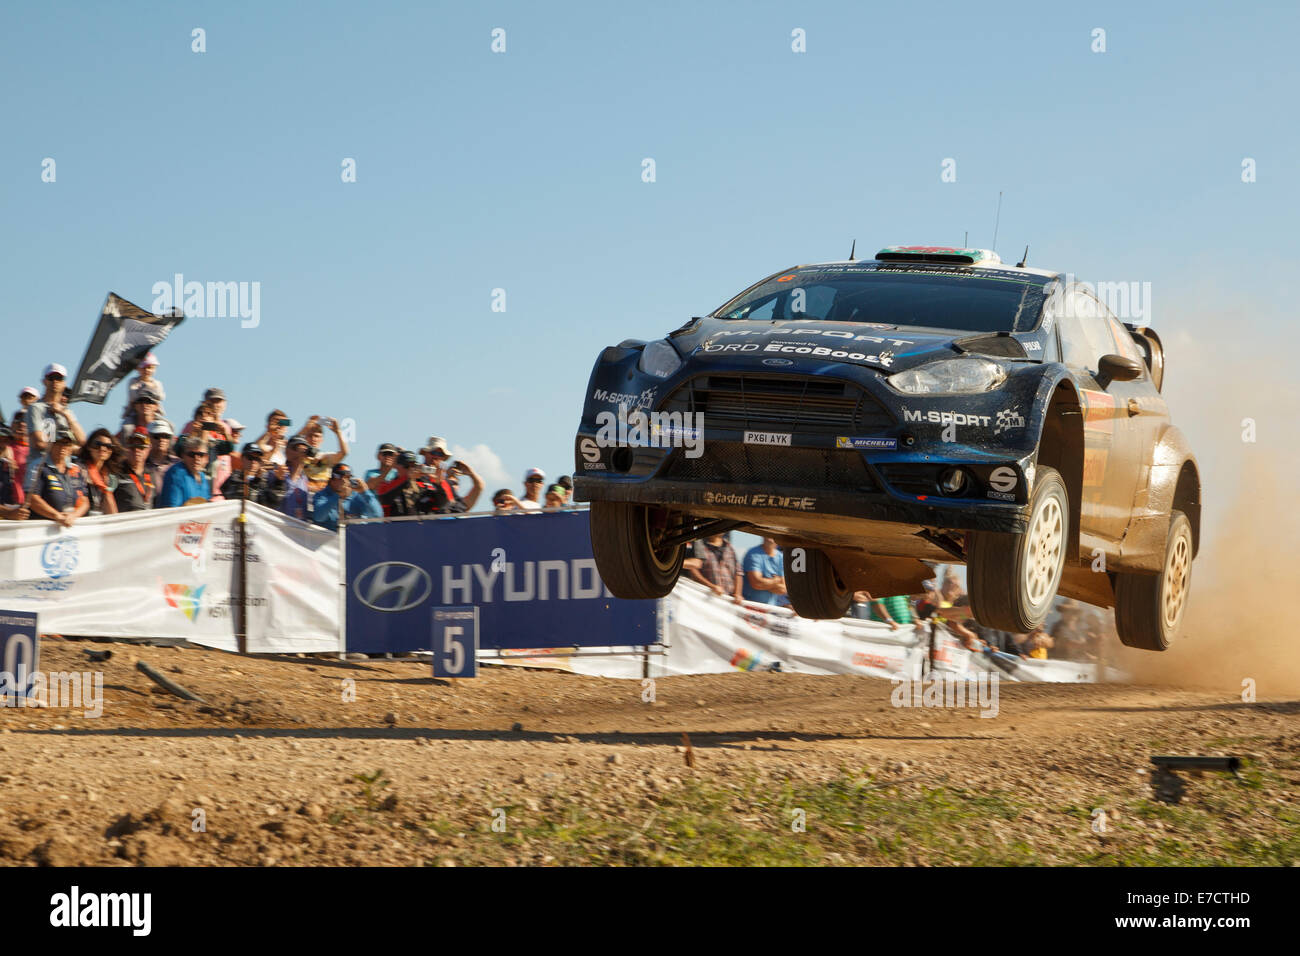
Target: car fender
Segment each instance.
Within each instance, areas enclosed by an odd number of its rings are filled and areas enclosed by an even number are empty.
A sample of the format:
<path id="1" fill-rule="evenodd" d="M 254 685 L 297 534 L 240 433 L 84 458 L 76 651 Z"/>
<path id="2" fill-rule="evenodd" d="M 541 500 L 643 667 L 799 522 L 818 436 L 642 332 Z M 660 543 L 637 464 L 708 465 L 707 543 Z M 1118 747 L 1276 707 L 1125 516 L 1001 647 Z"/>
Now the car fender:
<path id="1" fill-rule="evenodd" d="M 1082 496 L 1083 422 L 1077 386 L 1065 366 L 1059 363 L 1045 363 L 1040 366 L 1041 374 L 1031 408 L 1032 415 L 1027 425 L 1036 439 L 1033 465 L 1035 470 L 1030 482 L 1031 495 L 1036 479 L 1037 465 L 1051 466 L 1060 474 L 1065 484 L 1070 503 L 1070 528 L 1067 561 L 1077 561 Z"/>
<path id="2" fill-rule="evenodd" d="M 1120 558 L 1126 570 L 1157 573 L 1162 569 L 1172 510 L 1184 511 L 1192 526 L 1194 555 L 1199 550 L 1201 498 L 1199 469 L 1187 438 L 1179 427 L 1169 424 L 1161 430 L 1152 450 L 1147 480 L 1139 490 L 1129 527 L 1121 543 Z"/>

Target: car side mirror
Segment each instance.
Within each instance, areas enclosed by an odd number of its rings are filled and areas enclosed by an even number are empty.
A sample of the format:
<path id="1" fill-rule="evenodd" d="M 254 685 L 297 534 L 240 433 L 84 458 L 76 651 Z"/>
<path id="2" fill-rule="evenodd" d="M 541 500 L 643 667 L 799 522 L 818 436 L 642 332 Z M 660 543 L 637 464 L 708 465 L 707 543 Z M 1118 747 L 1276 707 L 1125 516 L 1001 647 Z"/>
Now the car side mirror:
<path id="1" fill-rule="evenodd" d="M 1143 370 L 1142 362 L 1117 354 L 1108 354 L 1102 356 L 1099 361 L 1099 377 L 1107 381 L 1131 381 L 1141 377 Z"/>

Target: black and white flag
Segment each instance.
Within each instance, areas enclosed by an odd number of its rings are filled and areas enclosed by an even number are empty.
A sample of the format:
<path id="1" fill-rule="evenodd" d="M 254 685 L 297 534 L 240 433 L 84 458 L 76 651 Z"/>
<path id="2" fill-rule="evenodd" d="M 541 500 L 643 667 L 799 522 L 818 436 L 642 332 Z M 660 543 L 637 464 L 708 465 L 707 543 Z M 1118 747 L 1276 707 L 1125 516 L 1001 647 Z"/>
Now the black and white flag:
<path id="1" fill-rule="evenodd" d="M 185 316 L 178 310 L 168 315 L 155 315 L 110 292 L 102 309 L 100 317 L 78 371 L 74 384 L 68 391 L 68 401 L 102 404 L 113 387 L 136 368 L 141 359 L 153 348 L 163 341 Z"/>

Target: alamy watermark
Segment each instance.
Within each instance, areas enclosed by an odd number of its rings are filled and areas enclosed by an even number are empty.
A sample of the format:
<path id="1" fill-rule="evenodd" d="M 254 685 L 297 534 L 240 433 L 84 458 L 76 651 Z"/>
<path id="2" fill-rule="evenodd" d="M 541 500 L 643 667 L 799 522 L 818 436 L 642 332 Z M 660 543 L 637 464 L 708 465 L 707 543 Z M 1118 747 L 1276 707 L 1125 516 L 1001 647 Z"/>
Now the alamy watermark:
<path id="1" fill-rule="evenodd" d="M 995 673 L 981 673 L 969 677 L 941 675 L 922 680 L 914 680 L 907 678 L 892 678 L 891 704 L 895 707 L 942 708 L 973 707 L 981 710 L 980 718 L 992 718 L 997 716 L 999 711 L 999 675 Z"/>
<path id="2" fill-rule="evenodd" d="M 183 274 L 176 273 L 171 281 L 158 281 L 152 287 L 151 292 L 155 296 L 150 310 L 156 314 L 167 314 L 179 307 L 187 318 L 240 318 L 242 328 L 256 328 L 260 323 L 260 281 L 212 282 L 185 281 Z"/>
<path id="3" fill-rule="evenodd" d="M 700 412 L 662 411 L 647 412 L 639 408 L 629 411 L 627 405 L 620 405 L 617 412 L 603 411 L 596 414 L 597 433 L 594 440 L 595 448 L 627 447 L 684 448 L 686 458 L 698 458 L 703 454 L 704 416 Z"/>
<path id="4" fill-rule="evenodd" d="M 85 717 L 97 718 L 103 715 L 103 672 L 45 672 L 40 670 L 29 672 L 20 667 L 14 672 L 0 670 L 0 707 L 36 707 L 81 708 Z"/>

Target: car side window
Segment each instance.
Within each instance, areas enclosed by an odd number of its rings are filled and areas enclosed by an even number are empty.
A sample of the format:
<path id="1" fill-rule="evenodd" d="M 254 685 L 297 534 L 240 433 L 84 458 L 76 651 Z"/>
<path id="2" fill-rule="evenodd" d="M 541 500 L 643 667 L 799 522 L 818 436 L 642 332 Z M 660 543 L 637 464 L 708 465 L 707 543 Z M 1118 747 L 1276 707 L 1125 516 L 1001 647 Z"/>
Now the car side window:
<path id="1" fill-rule="evenodd" d="M 1117 342 L 1117 353 L 1140 363 L 1146 369 L 1146 363 L 1141 350 L 1128 331 L 1114 316 L 1110 316 L 1108 320 L 1112 334 Z"/>
<path id="2" fill-rule="evenodd" d="M 1094 371 L 1098 369 L 1100 356 L 1116 351 L 1115 342 L 1106 321 L 1105 309 L 1096 299 L 1080 290 L 1075 290 L 1067 295 L 1058 323 L 1063 360 L 1066 365 Z"/>

